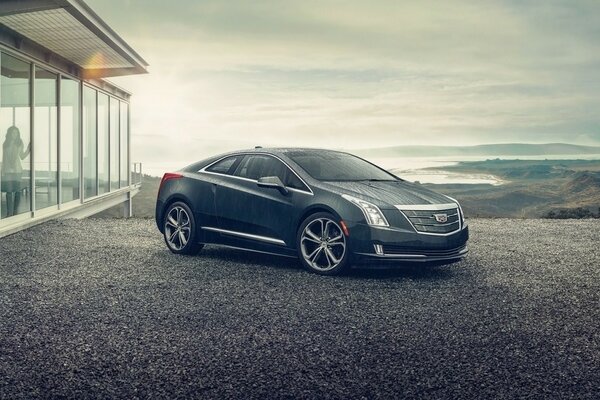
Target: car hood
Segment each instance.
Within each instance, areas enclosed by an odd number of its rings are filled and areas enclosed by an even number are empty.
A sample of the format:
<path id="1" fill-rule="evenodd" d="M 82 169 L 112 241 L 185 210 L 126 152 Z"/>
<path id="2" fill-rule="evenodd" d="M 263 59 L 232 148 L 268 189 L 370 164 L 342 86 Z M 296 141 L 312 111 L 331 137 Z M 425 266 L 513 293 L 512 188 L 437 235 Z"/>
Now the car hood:
<path id="1" fill-rule="evenodd" d="M 447 204 L 453 202 L 446 196 L 428 189 L 419 184 L 416 184 L 405 181 L 362 181 L 358 182 L 326 182 L 326 185 L 337 192 L 355 196 L 372 202 L 382 208 L 392 208 L 397 205 Z"/>

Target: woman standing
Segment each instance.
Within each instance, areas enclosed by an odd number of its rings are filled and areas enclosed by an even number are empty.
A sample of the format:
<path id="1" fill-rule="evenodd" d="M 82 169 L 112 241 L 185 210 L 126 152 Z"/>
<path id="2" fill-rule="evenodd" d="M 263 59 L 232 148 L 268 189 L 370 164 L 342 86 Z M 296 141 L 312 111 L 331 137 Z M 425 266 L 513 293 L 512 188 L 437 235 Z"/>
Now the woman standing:
<path id="1" fill-rule="evenodd" d="M 2 192 L 6 192 L 7 206 L 7 211 L 6 218 L 18 214 L 19 205 L 22 191 L 24 188 L 22 184 L 23 173 L 23 169 L 21 161 L 27 157 L 30 153 L 31 147 L 31 143 L 24 150 L 24 144 L 21 138 L 19 129 L 15 125 L 8 128 L 3 146 L 2 168 L 1 175 L 1 188 Z"/>

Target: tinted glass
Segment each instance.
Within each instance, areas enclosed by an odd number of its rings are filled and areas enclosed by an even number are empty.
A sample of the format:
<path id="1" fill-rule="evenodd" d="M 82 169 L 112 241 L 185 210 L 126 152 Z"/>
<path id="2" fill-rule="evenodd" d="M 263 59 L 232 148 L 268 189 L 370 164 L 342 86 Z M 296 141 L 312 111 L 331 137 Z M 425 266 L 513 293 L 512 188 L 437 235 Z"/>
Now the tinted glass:
<path id="1" fill-rule="evenodd" d="M 231 175 L 233 173 L 232 168 L 236 162 L 239 158 L 239 156 L 232 156 L 224 159 L 214 164 L 205 170 L 211 172 Z"/>
<path id="2" fill-rule="evenodd" d="M 285 186 L 292 188 L 298 189 L 300 190 L 309 191 L 308 189 L 296 175 L 290 171 L 289 171 L 284 182 Z"/>
<path id="3" fill-rule="evenodd" d="M 96 124 L 97 112 L 96 108 L 97 102 L 96 91 L 88 87 L 84 87 L 83 94 L 83 137 L 84 141 L 83 152 L 84 182 L 84 197 L 89 198 L 97 195 L 97 170 L 96 166 L 97 160 L 96 152 L 97 150 L 97 136 Z"/>
<path id="4" fill-rule="evenodd" d="M 34 136 L 35 184 L 35 206 L 37 210 L 56 205 L 58 201 L 58 152 L 57 129 L 58 125 L 57 118 L 57 75 L 43 69 L 36 67 L 35 72 L 35 111 Z"/>
<path id="5" fill-rule="evenodd" d="M 120 125 L 119 114 L 119 101 L 114 98 L 110 98 L 110 104 L 109 108 L 110 112 L 109 120 L 110 134 L 110 180 L 111 182 L 110 187 L 112 192 L 113 191 L 120 188 L 120 155 L 119 151 L 120 143 L 119 129 Z"/>
<path id="6" fill-rule="evenodd" d="M 257 180 L 262 177 L 278 176 L 283 182 L 285 177 L 285 165 L 273 157 L 262 155 L 254 155 L 252 156 L 246 156 L 238 168 L 235 175 L 249 179 Z"/>
<path id="7" fill-rule="evenodd" d="M 264 155 L 254 155 L 252 156 L 246 156 L 242 161 L 237 169 L 235 175 L 246 178 L 256 180 L 263 177 L 278 176 L 285 186 L 292 188 L 308 191 L 308 189 L 294 173 L 283 163 L 279 160 L 273 157 Z"/>
<path id="8" fill-rule="evenodd" d="M 102 93 L 98 93 L 97 123 L 98 129 L 98 170 L 99 194 L 107 193 L 110 189 L 109 160 L 109 96 Z"/>
<path id="9" fill-rule="evenodd" d="M 63 77 L 61 80 L 61 111 L 60 116 L 61 120 L 60 147 L 60 164 L 62 191 L 62 202 L 65 203 L 79 198 L 79 131 L 80 97 L 79 82 Z"/>
<path id="10" fill-rule="evenodd" d="M 129 108 L 128 104 L 124 102 L 120 102 L 120 111 L 119 115 L 120 119 L 120 128 L 119 132 L 120 140 L 120 178 L 121 188 L 125 187 L 129 185 L 130 172 L 129 155 Z"/>
<path id="11" fill-rule="evenodd" d="M 1 144 L 0 151 L 0 184 L 1 188 L 0 197 L 0 218 L 7 218 L 18 214 L 22 214 L 30 211 L 30 203 L 27 196 L 31 193 L 30 178 L 31 157 L 30 126 L 30 64 L 2 53 L 1 57 L 0 82 L 0 137 Z"/>
<path id="12" fill-rule="evenodd" d="M 374 180 L 397 180 L 397 178 L 383 170 L 355 156 L 345 153 L 330 151 L 313 152 L 301 151 L 285 153 L 294 161 L 315 179 L 325 181 L 351 181 Z"/>

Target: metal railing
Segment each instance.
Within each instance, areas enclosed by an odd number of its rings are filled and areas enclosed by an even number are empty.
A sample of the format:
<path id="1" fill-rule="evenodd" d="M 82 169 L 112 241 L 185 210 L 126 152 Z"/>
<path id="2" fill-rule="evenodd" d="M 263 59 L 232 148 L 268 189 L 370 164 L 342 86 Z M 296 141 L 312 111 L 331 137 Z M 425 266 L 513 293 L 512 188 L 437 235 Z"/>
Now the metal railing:
<path id="1" fill-rule="evenodd" d="M 140 162 L 136 162 L 138 163 L 133 163 L 133 167 L 131 177 L 131 185 L 134 186 L 141 186 L 143 177 L 142 168 L 142 163 Z"/>

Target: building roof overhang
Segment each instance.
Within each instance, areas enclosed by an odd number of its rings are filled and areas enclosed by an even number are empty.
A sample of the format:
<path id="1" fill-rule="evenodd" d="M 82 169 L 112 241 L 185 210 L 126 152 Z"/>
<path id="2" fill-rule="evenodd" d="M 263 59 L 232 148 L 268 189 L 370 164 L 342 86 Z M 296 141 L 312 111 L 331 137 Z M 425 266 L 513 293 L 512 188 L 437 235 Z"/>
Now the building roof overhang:
<path id="1" fill-rule="evenodd" d="M 77 66 L 81 70 L 82 78 L 99 78 L 146 73 L 147 62 L 138 54 L 103 21 L 94 11 L 81 0 L 1 0 L 0 5 L 0 26 L 40 46 L 57 55 L 64 60 Z"/>

